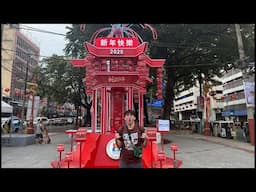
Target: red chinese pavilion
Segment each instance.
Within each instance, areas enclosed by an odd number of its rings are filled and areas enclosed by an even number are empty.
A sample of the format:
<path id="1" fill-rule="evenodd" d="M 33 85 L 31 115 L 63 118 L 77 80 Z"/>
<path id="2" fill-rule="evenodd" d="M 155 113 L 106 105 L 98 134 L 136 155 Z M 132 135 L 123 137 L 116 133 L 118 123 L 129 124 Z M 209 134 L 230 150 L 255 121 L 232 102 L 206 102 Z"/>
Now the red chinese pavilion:
<path id="1" fill-rule="evenodd" d="M 84 43 L 88 54 L 84 59 L 78 59 L 72 60 L 73 67 L 84 67 L 86 71 L 86 76 L 83 80 L 86 87 L 86 94 L 91 96 L 93 102 L 92 109 L 92 132 L 100 132 L 103 134 L 117 129 L 123 125 L 123 114 L 126 109 L 134 109 L 134 102 L 138 103 L 138 118 L 140 126 L 144 126 L 143 113 L 143 96 L 146 92 L 146 85 L 152 81 L 149 77 L 149 71 L 150 67 L 157 68 L 158 93 L 158 97 L 162 98 L 162 66 L 166 59 L 152 59 L 147 55 L 146 55 L 148 43 L 142 41 L 138 34 L 126 25 L 117 24 L 112 26 L 111 31 L 107 37 L 97 37 L 102 31 L 110 29 L 109 28 L 101 29 L 95 32 L 90 42 Z"/>
<path id="2" fill-rule="evenodd" d="M 66 133 L 71 135 L 71 152 L 67 152 L 65 158 L 61 160 L 61 154 L 64 150 L 62 143 L 56 150 L 60 153 L 59 158 L 51 163 L 52 167 L 71 168 L 85 168 L 89 167 L 98 168 L 119 168 L 119 160 L 120 150 L 116 147 L 113 132 L 124 124 L 124 111 L 128 109 L 134 109 L 134 103 L 138 104 L 138 118 L 140 126 L 144 126 L 143 101 L 143 97 L 146 92 L 146 85 L 153 81 L 149 77 L 149 71 L 151 67 L 157 68 L 157 97 L 162 99 L 162 69 L 165 59 L 152 59 L 146 54 L 148 44 L 142 40 L 136 32 L 127 25 L 120 24 L 116 24 L 109 28 L 104 28 L 95 32 L 90 41 L 85 43 L 85 47 L 87 51 L 87 56 L 83 59 L 76 59 L 71 61 L 74 67 L 83 67 L 86 71 L 86 76 L 83 80 L 86 87 L 86 93 L 92 101 L 92 113 L 91 132 L 87 131 L 87 128 L 80 128 L 77 130 L 66 130 Z M 162 151 L 158 152 L 158 148 L 157 144 L 151 142 L 143 151 L 142 157 L 144 167 L 174 167 L 175 160 L 166 156 Z M 97 37 L 100 33 L 107 30 L 111 30 L 107 37 Z M 150 28 L 153 33 L 153 37 L 156 38 L 156 33 L 150 25 L 145 24 L 140 26 Z M 73 152 L 73 134 L 76 134 L 76 148 Z M 181 161 L 178 161 L 177 167 L 181 165 Z"/>

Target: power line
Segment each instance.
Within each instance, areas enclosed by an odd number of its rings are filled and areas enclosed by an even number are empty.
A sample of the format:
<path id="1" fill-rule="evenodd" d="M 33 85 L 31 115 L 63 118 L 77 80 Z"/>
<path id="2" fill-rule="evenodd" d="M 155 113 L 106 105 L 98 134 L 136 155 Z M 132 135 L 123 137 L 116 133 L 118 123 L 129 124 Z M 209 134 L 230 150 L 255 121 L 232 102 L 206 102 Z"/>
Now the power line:
<path id="1" fill-rule="evenodd" d="M 44 30 L 36 28 L 23 25 L 22 26 L 24 27 L 14 27 L 17 29 L 29 30 L 38 32 L 47 33 L 55 35 L 66 36 L 66 34 L 59 33 L 51 31 Z"/>
<path id="2" fill-rule="evenodd" d="M 181 67 L 200 67 L 200 66 L 211 66 L 211 65 L 218 65 L 221 64 L 221 63 L 205 63 L 205 64 L 194 64 L 194 65 L 170 65 L 170 66 L 166 66 L 166 68 L 174 68 L 175 66 L 176 68 L 181 68 Z M 45 58 L 52 58 L 48 56 L 41 56 L 41 55 L 37 55 L 37 54 L 30 54 L 29 52 L 28 55 L 35 55 L 40 57 L 45 57 Z M 59 60 L 62 60 L 63 61 L 64 60 L 64 61 L 71 61 L 72 59 L 64 59 L 64 58 L 63 59 L 62 58 L 55 58 Z M 7 51 L 17 52 L 13 50 L 10 50 L 10 49 L 5 49 L 5 48 L 2 48 L 2 50 L 6 50 Z M 68 57 L 68 56 L 58 56 L 58 57 Z M 76 59 L 76 58 L 73 58 L 73 59 Z M 224 65 L 224 63 L 222 63 Z"/>
<path id="3" fill-rule="evenodd" d="M 218 47 L 214 47 L 212 46 L 213 47 L 207 46 L 209 47 L 204 46 L 200 46 L 200 44 L 206 44 L 208 43 L 206 42 L 200 43 L 199 42 L 198 46 L 191 46 L 177 45 L 176 43 L 176 45 L 172 43 L 164 42 L 154 41 L 152 41 L 150 42 L 152 46 L 160 47 L 173 48 L 181 48 L 196 49 L 194 48 L 198 49 L 202 49 L 206 48 L 211 49 L 224 49 L 226 48 Z M 210 42 L 208 42 L 210 44 L 212 43 Z"/>
<path id="4" fill-rule="evenodd" d="M 222 63 L 204 63 L 206 64 L 201 64 L 187 65 L 174 65 L 166 66 L 166 68 L 174 68 L 174 67 L 178 68 L 181 67 L 179 68 L 186 67 L 198 67 L 205 66 L 218 65 Z"/>
<path id="5" fill-rule="evenodd" d="M 27 55 L 34 56 L 42 57 L 46 58 L 50 58 L 53 56 L 45 56 L 31 53 L 26 53 Z M 11 49 L 1 48 L 1 49 L 5 51 L 18 52 L 16 51 Z M 58 57 L 69 57 L 67 56 L 59 56 L 58 54 Z M 67 59 L 67 61 L 69 60 L 71 59 Z M 65 60 L 64 58 L 63 60 Z"/>

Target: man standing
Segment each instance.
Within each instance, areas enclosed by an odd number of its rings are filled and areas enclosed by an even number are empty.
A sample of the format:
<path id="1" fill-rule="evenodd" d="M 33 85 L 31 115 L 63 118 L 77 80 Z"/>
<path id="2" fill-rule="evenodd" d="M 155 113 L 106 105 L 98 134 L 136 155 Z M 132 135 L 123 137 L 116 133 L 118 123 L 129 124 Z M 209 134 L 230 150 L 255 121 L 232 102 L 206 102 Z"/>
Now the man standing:
<path id="1" fill-rule="evenodd" d="M 136 116 L 135 112 L 131 110 L 127 110 L 124 114 L 125 125 L 116 132 L 115 136 L 115 140 L 118 147 L 121 148 L 120 159 L 120 168 L 142 168 L 142 158 L 141 160 L 142 147 L 146 147 L 148 140 L 148 138 L 145 132 L 145 128 L 140 128 L 136 122 L 135 124 Z"/>

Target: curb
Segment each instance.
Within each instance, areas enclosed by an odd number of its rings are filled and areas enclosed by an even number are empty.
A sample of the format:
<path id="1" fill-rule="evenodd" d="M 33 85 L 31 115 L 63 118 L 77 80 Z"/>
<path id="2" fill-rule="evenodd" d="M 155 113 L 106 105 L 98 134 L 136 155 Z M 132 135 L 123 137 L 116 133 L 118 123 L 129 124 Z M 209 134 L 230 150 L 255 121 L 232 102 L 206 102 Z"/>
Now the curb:
<path id="1" fill-rule="evenodd" d="M 195 138 L 198 139 L 210 142 L 219 144 L 230 147 L 236 149 L 242 150 L 250 153 L 255 153 L 255 151 L 250 149 L 242 148 L 244 147 L 235 146 L 231 144 L 229 144 L 219 141 L 215 141 L 205 138 Z"/>

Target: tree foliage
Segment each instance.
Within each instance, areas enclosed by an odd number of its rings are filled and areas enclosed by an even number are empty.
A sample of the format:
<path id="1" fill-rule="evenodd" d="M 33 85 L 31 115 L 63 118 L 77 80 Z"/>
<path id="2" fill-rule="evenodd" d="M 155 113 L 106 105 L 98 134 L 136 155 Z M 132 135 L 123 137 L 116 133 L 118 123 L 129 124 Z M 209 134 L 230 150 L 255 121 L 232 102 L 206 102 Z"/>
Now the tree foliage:
<path id="1" fill-rule="evenodd" d="M 234 25 L 228 24 L 157 24 L 159 25 L 154 25 L 158 33 L 158 41 L 151 41 L 151 57 L 160 58 L 166 58 L 165 69 L 165 78 L 167 82 L 166 87 L 165 103 L 164 107 L 163 118 L 169 119 L 171 108 L 173 104 L 174 95 L 195 85 L 198 79 L 203 75 L 205 80 L 217 83 L 213 78 L 215 76 L 221 76 L 223 71 L 225 71 L 233 67 L 235 62 L 239 57 L 238 55 L 237 42 L 234 29 Z M 247 49 L 248 53 L 255 48 L 251 44 L 246 44 Z M 252 40 L 254 36 L 250 33 L 252 35 L 248 35 L 247 39 L 249 42 L 249 36 Z"/>
<path id="2" fill-rule="evenodd" d="M 60 104 L 64 104 L 65 102 L 69 102 L 74 104 L 76 109 L 80 106 L 82 106 L 89 109 L 91 104 L 87 102 L 87 99 L 83 93 L 85 92 L 85 88 L 81 80 L 85 74 L 84 70 L 81 70 L 72 66 L 69 60 L 66 59 L 62 56 L 53 55 L 53 56 L 42 60 L 42 64 L 40 69 L 38 81 L 39 89 L 39 95 L 43 97 L 47 97 L 49 101 L 54 101 Z"/>
<path id="3" fill-rule="evenodd" d="M 234 24 L 154 24 L 153 26 L 156 30 L 158 34 L 158 40 L 153 40 L 151 32 L 142 28 L 137 25 L 132 25 L 132 28 L 141 36 L 143 40 L 149 42 L 148 53 L 152 58 L 161 58 L 166 59 L 164 66 L 164 80 L 166 83 L 164 99 L 165 103 L 162 118 L 170 119 L 169 117 L 173 103 L 174 95 L 193 86 L 204 77 L 204 79 L 213 83 L 218 83 L 212 78 L 215 76 L 221 76 L 222 73 L 233 67 L 235 62 L 239 57 L 238 52 L 237 41 Z M 84 70 L 80 68 L 73 68 L 69 61 L 63 61 L 55 55 L 53 57 L 43 60 L 47 67 L 43 67 L 41 73 L 46 75 L 40 81 L 44 86 L 41 94 L 47 93 L 49 97 L 55 98 L 60 103 L 69 99 L 77 106 L 83 106 L 89 111 L 92 104 L 87 102 L 87 96 L 85 93 L 85 88 L 82 80 L 86 74 Z M 68 27 L 69 31 L 66 37 L 68 41 L 65 48 L 66 55 L 75 58 L 84 58 L 86 54 L 84 46 L 85 41 L 90 41 L 94 32 L 101 28 L 110 27 L 110 24 L 85 24 L 85 31 L 81 31 L 79 24 Z M 248 61 L 254 61 L 255 57 L 254 48 L 254 24 L 244 24 L 240 26 L 243 37 L 244 47 Z M 155 71 L 151 69 L 150 76 L 155 77 Z M 155 92 L 154 88 L 155 82 L 148 87 Z M 104 33 L 99 35 L 108 35 Z M 59 75 L 62 77 L 57 77 Z"/>

